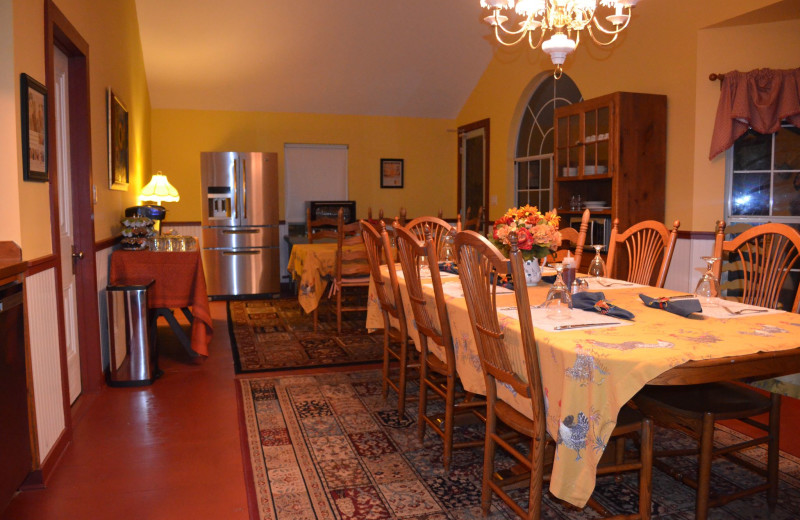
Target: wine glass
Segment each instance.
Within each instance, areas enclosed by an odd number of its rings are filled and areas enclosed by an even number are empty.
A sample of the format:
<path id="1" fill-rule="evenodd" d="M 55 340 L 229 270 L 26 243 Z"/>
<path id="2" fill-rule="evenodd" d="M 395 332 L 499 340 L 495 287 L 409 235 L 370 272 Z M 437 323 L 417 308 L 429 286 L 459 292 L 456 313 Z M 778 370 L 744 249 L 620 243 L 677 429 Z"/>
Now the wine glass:
<path id="1" fill-rule="evenodd" d="M 442 242 L 441 250 L 439 252 L 440 263 L 447 265 L 451 265 L 455 264 L 454 244 L 455 234 L 455 230 L 454 230 L 444 235 Z"/>
<path id="2" fill-rule="evenodd" d="M 694 293 L 700 301 L 703 306 L 712 306 L 717 305 L 713 300 L 719 296 L 720 287 L 719 282 L 713 272 L 713 266 L 719 258 L 711 256 L 705 256 L 701 258 L 707 263 L 707 269 L 699 281 L 695 289 Z"/>
<path id="3" fill-rule="evenodd" d="M 603 244 L 591 245 L 596 251 L 596 255 L 591 262 L 588 271 L 588 275 L 593 278 L 599 278 L 605 276 L 605 263 L 602 258 L 600 253 L 602 248 L 603 248 Z"/>
<path id="4" fill-rule="evenodd" d="M 546 317 L 555 320 L 564 320 L 570 317 L 572 302 L 569 289 L 562 278 L 563 265 L 560 263 L 551 265 L 556 269 L 557 275 L 555 281 L 549 290 L 543 306 L 546 310 Z"/>

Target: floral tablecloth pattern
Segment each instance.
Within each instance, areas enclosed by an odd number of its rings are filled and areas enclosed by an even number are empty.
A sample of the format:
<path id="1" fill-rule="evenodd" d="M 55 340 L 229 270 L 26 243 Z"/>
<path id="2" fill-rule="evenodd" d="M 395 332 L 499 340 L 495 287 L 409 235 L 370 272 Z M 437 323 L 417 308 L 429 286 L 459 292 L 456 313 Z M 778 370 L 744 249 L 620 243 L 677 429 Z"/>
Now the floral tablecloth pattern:
<path id="1" fill-rule="evenodd" d="M 287 266 L 287 270 L 292 274 L 293 279 L 299 280 L 298 301 L 306 313 L 311 313 L 317 308 L 326 288 L 328 280 L 333 276 L 335 269 L 337 243 L 314 243 L 312 244 L 297 244 L 293 245 Z M 343 250 L 355 250 L 359 248 L 364 248 L 363 244 L 344 246 Z"/>
<path id="2" fill-rule="evenodd" d="M 605 294 L 613 304 L 635 313 L 634 325 L 552 332 L 536 328 L 535 332 L 544 386 L 548 433 L 558 442 L 550 489 L 554 495 L 582 508 L 594 489 L 596 468 L 622 406 L 651 379 L 686 361 L 747 354 L 765 351 L 778 351 L 800 347 L 800 315 L 791 313 L 761 314 L 735 319 L 717 319 L 695 314 L 686 319 L 661 310 L 646 307 L 639 298 L 640 293 L 655 297 L 678 293 L 651 287 L 621 287 Z M 466 391 L 485 395 L 485 385 L 464 299 L 452 296 L 457 291 L 450 291 L 447 303 L 457 362 L 457 370 Z M 524 361 L 518 320 L 501 313 L 499 318 L 510 347 L 509 355 L 519 375 L 524 375 Z M 367 328 L 384 327 L 373 291 L 370 291 L 367 320 Z M 498 396 L 530 417 L 530 402 L 507 389 Z M 544 300 L 548 285 L 529 287 L 531 304 L 537 304 Z M 497 295 L 498 306 L 515 306 L 513 294 Z M 406 304 L 411 338 L 417 337 L 409 309 Z M 433 288 L 426 292 L 433 302 Z"/>

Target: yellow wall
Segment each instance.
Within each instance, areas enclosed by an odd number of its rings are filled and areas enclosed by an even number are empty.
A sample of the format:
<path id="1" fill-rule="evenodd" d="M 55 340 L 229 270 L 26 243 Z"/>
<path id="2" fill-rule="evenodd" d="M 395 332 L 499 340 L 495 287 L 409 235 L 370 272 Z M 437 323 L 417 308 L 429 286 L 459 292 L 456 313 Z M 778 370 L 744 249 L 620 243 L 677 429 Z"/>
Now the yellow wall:
<path id="1" fill-rule="evenodd" d="M 455 216 L 456 207 L 456 156 L 457 144 L 454 120 L 364 116 L 211 111 L 165 110 L 155 109 L 152 113 L 152 163 L 154 170 L 162 170 L 180 193 L 180 203 L 166 203 L 168 221 L 200 221 L 200 151 L 257 151 L 278 153 L 280 185 L 280 216 L 284 219 L 283 150 L 285 143 L 348 144 L 348 191 L 350 199 L 356 200 L 359 216 L 365 216 L 369 205 L 377 215 L 378 208 L 383 208 L 386 215 L 395 215 L 402 205 L 410 216 L 436 213 L 441 207 L 447 216 Z M 405 177 L 403 189 L 381 189 L 379 179 L 380 158 L 404 158 Z M 326 182 L 322 173 L 319 182 Z"/>
<path id="2" fill-rule="evenodd" d="M 0 193 L 4 193 L 0 207 L 0 240 L 9 240 L 21 245 L 21 228 L 18 197 L 9 195 L 18 192 L 17 172 L 18 151 L 17 144 L 17 98 L 18 82 L 14 69 L 13 36 L 14 38 L 12 4 L 8 1 L 0 1 Z"/>
<path id="3" fill-rule="evenodd" d="M 699 33 L 702 28 L 773 3 L 773 0 L 642 0 L 635 8 L 631 25 L 611 49 L 600 48 L 584 38 L 575 53 L 567 58 L 564 70 L 577 84 L 586 99 L 617 91 L 644 92 L 667 95 L 668 101 L 667 176 L 666 221 L 681 219 L 682 229 L 711 230 L 713 223 L 707 225 L 705 209 L 701 221 L 695 220 L 693 211 L 696 159 L 696 153 L 707 155 L 707 145 L 696 152 L 696 116 L 698 83 L 708 83 L 708 73 L 721 71 L 720 64 L 709 65 L 710 70 L 698 70 L 697 54 Z M 458 126 L 485 118 L 491 118 L 491 195 L 498 195 L 498 204 L 490 206 L 490 218 L 497 218 L 513 201 L 513 160 L 518 124 L 517 114 L 520 101 L 526 102 L 535 78 L 544 71 L 552 70 L 549 57 L 540 50 L 531 50 L 524 45 L 508 49 L 499 49 L 457 118 Z M 799 53 L 776 45 L 770 53 L 752 56 L 762 66 L 770 66 L 768 57 L 773 52 L 797 57 Z M 751 44 L 738 35 L 742 47 Z"/>
<path id="4" fill-rule="evenodd" d="M 134 0 L 103 1 L 85 0 L 57 0 L 56 4 L 89 45 L 92 170 L 93 182 L 97 187 L 98 203 L 95 207 L 95 240 L 108 238 L 120 232 L 119 220 L 125 208 L 136 203 L 135 195 L 142 183 L 142 173 L 149 170 L 150 137 L 149 132 L 150 104 L 144 69 Z M 44 2 L 40 0 L 13 0 L 14 32 L 14 71 L 16 79 L 22 71 L 44 84 L 45 78 L 44 51 Z M 28 260 L 52 253 L 49 222 L 49 183 L 22 182 L 21 156 L 17 162 L 17 171 L 23 256 Z M 108 190 L 106 122 L 106 89 L 109 85 L 125 103 L 129 112 L 129 136 L 131 184 L 132 189 L 126 192 Z M 17 92 L 17 150 L 21 146 L 19 134 L 19 101 Z M 50 175 L 56 175 L 51 168 Z"/>

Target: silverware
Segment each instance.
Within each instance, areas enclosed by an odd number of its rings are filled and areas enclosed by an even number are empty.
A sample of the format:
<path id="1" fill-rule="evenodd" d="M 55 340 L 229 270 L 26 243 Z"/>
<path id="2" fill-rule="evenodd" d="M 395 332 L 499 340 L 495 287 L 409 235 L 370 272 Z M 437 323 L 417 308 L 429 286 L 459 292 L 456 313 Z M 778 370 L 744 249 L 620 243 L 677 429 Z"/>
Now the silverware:
<path id="1" fill-rule="evenodd" d="M 619 324 L 615 322 L 611 323 L 612 322 L 605 322 L 603 323 L 593 323 L 579 324 L 563 325 L 555 326 L 553 330 L 565 330 L 570 329 L 590 327 L 599 326 L 615 326 Z"/>
<path id="2" fill-rule="evenodd" d="M 669 301 L 683 299 L 697 299 L 697 296 L 692 294 L 685 294 L 683 295 L 679 295 L 666 297 L 666 300 Z M 660 297 L 656 297 L 656 299 L 661 299 Z"/>
<path id="3" fill-rule="evenodd" d="M 758 313 L 767 312 L 769 309 L 748 308 L 744 308 L 737 310 L 733 310 L 723 305 L 719 306 L 730 314 L 735 315 L 740 315 L 747 312 L 754 313 Z"/>
<path id="4" fill-rule="evenodd" d="M 596 280 L 598 284 L 604 287 L 609 287 L 617 285 L 624 286 L 631 286 L 635 285 L 633 283 L 623 282 L 607 282 L 599 280 Z"/>

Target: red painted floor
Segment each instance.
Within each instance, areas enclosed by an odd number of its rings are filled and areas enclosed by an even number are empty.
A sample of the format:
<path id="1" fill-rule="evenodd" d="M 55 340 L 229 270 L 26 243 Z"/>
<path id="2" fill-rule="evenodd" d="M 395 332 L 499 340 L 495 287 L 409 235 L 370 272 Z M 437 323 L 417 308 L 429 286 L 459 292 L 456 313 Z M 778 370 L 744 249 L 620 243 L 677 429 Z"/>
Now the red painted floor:
<path id="1" fill-rule="evenodd" d="M 107 388 L 98 394 L 80 398 L 74 430 L 74 439 L 44 490 L 19 493 L 0 517 L 7 520 L 44 519 L 231 519 L 249 519 L 245 493 L 235 396 L 234 377 L 224 302 L 212 302 L 211 309 L 214 320 L 214 334 L 210 347 L 210 356 L 202 365 L 193 364 L 186 353 L 173 341 L 169 327 L 160 327 L 161 348 L 160 363 L 164 375 L 151 386 L 139 388 Z"/>
<path id="2" fill-rule="evenodd" d="M 78 519 L 109 520 L 211 519 L 234 520 L 249 518 L 245 493 L 234 387 L 234 376 L 224 302 L 211 302 L 215 331 L 210 348 L 210 356 L 202 365 L 193 364 L 174 341 L 168 328 L 162 327 L 160 333 L 162 348 L 160 364 L 165 373 L 154 385 L 142 388 L 108 388 L 96 395 L 82 397 L 75 414 L 74 440 L 44 489 L 19 493 L 0 517 L 4 520 Z M 800 437 L 793 433 L 800 430 L 800 401 L 786 397 L 783 401 L 781 448 L 800 457 Z"/>

